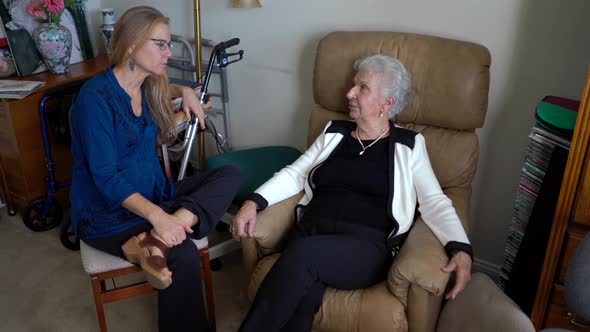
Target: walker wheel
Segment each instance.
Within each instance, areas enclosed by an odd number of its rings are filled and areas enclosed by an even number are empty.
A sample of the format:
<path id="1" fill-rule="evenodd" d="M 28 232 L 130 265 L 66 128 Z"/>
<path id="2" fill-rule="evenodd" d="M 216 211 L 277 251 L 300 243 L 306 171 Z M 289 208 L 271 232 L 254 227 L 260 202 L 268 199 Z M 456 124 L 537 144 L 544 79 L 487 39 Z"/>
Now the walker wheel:
<path id="1" fill-rule="evenodd" d="M 55 200 L 52 201 L 46 213 L 43 215 L 43 208 L 47 197 L 40 197 L 32 200 L 23 212 L 23 221 L 26 226 L 33 231 L 37 232 L 50 230 L 58 225 L 61 221 L 63 217 L 63 210 L 59 203 Z"/>
<path id="2" fill-rule="evenodd" d="M 11 216 L 15 216 L 17 213 L 15 209 L 10 207 L 8 209 L 8 215 Z"/>
<path id="3" fill-rule="evenodd" d="M 60 240 L 64 247 L 72 251 L 76 251 L 80 249 L 80 240 L 75 234 L 72 228 L 71 221 L 69 217 L 61 226 L 60 231 Z"/>

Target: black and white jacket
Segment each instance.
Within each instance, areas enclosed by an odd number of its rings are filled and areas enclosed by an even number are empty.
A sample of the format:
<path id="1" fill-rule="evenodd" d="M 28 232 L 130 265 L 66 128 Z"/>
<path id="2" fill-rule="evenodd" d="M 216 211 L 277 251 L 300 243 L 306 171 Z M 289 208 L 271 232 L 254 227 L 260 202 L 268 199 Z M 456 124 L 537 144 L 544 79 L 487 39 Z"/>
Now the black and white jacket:
<path id="1" fill-rule="evenodd" d="M 398 247 L 405 238 L 415 219 L 416 205 L 424 221 L 443 245 L 449 255 L 456 250 L 462 250 L 472 255 L 472 249 L 466 234 L 451 201 L 443 192 L 430 164 L 423 135 L 407 129 L 396 126 L 390 122 L 389 151 L 389 164 L 395 166 L 389 170 L 390 193 L 388 199 L 390 207 L 388 213 L 394 225 L 393 231 L 389 234 L 387 242 L 392 249 Z M 357 127 L 353 121 L 330 121 L 322 133 L 302 156 L 290 165 L 275 173 L 273 177 L 262 185 L 248 198 L 255 201 L 262 209 L 279 202 L 304 190 L 304 195 L 297 205 L 296 215 L 299 220 L 301 215 L 300 211 L 306 207 L 313 197 L 314 191 L 314 184 L 311 180 L 314 171 L 324 163 L 335 151 L 344 137 Z M 354 170 L 350 174 L 354 177 Z"/>

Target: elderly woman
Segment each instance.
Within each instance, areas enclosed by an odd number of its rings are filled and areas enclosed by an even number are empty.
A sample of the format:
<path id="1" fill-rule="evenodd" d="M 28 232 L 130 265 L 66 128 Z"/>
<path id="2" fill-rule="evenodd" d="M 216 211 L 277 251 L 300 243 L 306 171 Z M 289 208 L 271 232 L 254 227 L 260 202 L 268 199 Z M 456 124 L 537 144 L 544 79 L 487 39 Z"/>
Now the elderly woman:
<path id="1" fill-rule="evenodd" d="M 297 206 L 296 215 L 298 222 L 287 238 L 285 249 L 262 283 L 251 307 L 239 331 L 311 331 L 314 316 L 321 304 L 326 287 L 345 289 L 365 288 L 384 279 L 390 266 L 414 221 L 416 205 L 424 220 L 444 246 L 451 258 L 447 266 L 441 267 L 444 272 L 457 272 L 455 287 L 445 295 L 450 300 L 461 292 L 470 278 L 472 250 L 462 225 L 449 199 L 444 195 L 431 167 L 423 135 L 397 126 L 388 120 L 403 110 L 410 91 L 410 77 L 403 65 L 396 59 L 381 55 L 372 55 L 357 61 L 354 65 L 356 73 L 347 96 L 351 121 L 333 121 L 327 124 L 323 132 L 300 158 L 277 173 L 251 195 L 234 218 L 232 230 L 236 236 L 249 237 L 253 235 L 257 211 L 279 202 L 303 190 L 305 194 Z"/>
<path id="2" fill-rule="evenodd" d="M 183 96 L 184 112 L 193 112 L 203 125 L 204 115 L 199 102 L 191 89 L 168 84 L 166 65 L 171 53 L 169 19 L 153 8 L 142 6 L 129 9 L 120 18 L 115 27 L 112 39 L 111 68 L 86 83 L 81 89 L 72 110 L 72 151 L 74 159 L 73 180 L 71 191 L 72 223 L 80 238 L 92 247 L 141 265 L 150 284 L 158 289 L 159 331 L 205 331 L 209 330 L 202 294 L 199 251 L 187 235 L 198 238 L 205 237 L 226 210 L 238 189 L 241 179 L 235 168 L 226 167 L 195 175 L 177 183 L 168 182 L 163 174 L 156 149 L 157 141 L 168 142 L 174 139 L 176 125 L 170 102 L 172 96 Z"/>

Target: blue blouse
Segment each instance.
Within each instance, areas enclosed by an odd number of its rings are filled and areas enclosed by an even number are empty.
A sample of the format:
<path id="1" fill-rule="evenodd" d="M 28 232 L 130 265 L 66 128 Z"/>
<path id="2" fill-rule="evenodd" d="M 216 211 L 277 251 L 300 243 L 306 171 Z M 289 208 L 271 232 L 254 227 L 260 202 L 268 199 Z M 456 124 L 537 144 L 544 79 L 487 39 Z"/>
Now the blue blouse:
<path id="1" fill-rule="evenodd" d="M 105 72 L 86 82 L 81 89 L 72 108 L 71 114 L 72 128 L 72 143 L 71 148 L 74 160 L 72 186 L 70 192 L 72 225 L 74 230 L 84 239 L 98 238 L 115 234 L 136 226 L 147 221 L 121 205 L 126 198 L 135 193 L 139 193 L 147 199 L 156 204 L 173 198 L 175 194 L 173 184 L 165 178 L 156 151 L 158 128 L 148 108 L 144 91 L 142 86 L 142 115 L 137 117 L 133 112 L 130 97 L 119 84 L 111 68 Z"/>

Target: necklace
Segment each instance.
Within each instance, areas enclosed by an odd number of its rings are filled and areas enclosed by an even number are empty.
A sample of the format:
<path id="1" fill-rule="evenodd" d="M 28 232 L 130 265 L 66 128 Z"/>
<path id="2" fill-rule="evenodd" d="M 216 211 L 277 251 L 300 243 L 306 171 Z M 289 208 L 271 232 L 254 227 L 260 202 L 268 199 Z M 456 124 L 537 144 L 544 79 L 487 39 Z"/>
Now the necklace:
<path id="1" fill-rule="evenodd" d="M 363 155 L 365 151 L 373 145 L 378 141 L 389 131 L 389 127 L 377 138 L 375 140 L 365 147 L 360 138 L 358 130 L 358 125 L 355 130 L 356 135 L 359 143 L 361 145 L 362 151 L 359 152 L 359 155 Z"/>

